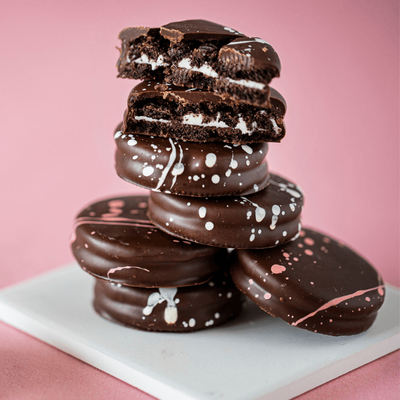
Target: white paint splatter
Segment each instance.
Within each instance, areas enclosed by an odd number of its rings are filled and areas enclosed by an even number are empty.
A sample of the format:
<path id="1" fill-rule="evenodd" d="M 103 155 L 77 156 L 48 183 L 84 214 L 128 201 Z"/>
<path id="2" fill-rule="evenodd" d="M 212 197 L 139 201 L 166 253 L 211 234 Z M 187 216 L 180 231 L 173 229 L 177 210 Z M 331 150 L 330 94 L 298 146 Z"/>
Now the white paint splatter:
<path id="1" fill-rule="evenodd" d="M 205 218 L 207 210 L 206 207 L 202 206 L 204 207 L 200 207 L 198 213 L 200 218 Z"/>
<path id="2" fill-rule="evenodd" d="M 212 168 L 215 164 L 217 159 L 216 155 L 213 153 L 208 153 L 206 156 L 206 158 L 205 163 L 208 168 Z"/>
<path id="3" fill-rule="evenodd" d="M 214 228 L 214 224 L 212 222 L 208 222 L 205 224 L 205 228 L 209 231 L 210 231 Z"/>

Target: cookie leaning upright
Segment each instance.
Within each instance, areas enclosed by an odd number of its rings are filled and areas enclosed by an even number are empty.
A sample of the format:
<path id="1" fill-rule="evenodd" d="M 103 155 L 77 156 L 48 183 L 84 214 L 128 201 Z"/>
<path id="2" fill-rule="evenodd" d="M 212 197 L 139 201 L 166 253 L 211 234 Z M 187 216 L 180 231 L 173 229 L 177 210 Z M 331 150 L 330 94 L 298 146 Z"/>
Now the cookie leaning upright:
<path id="1" fill-rule="evenodd" d="M 237 261 L 231 270 L 232 277 L 237 287 L 262 309 L 268 313 L 285 321 L 293 326 L 314 332 L 333 336 L 358 334 L 368 329 L 374 322 L 385 297 L 385 286 L 381 277 L 372 265 L 346 245 L 318 231 L 305 228 L 297 240 L 269 250 L 237 250 Z"/>
<path id="2" fill-rule="evenodd" d="M 280 61 L 278 55 L 270 44 L 261 39 L 249 37 L 231 28 L 205 20 L 187 20 L 170 23 L 157 28 L 138 27 L 125 29 L 119 34 L 122 44 L 121 52 L 117 65 L 120 77 L 145 80 L 150 79 L 163 79 L 165 83 L 171 83 L 178 86 L 210 90 L 224 97 L 263 107 L 269 107 L 269 84 L 272 78 L 280 76 Z"/>

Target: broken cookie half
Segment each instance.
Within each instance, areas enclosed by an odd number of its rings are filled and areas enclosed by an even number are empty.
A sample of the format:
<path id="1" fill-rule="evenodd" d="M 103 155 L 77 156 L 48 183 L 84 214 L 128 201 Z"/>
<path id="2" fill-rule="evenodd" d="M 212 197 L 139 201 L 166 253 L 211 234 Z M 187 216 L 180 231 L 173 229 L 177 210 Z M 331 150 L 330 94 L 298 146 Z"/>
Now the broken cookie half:
<path id="1" fill-rule="evenodd" d="M 270 107 L 270 95 L 269 84 L 274 77 L 279 77 L 281 67 L 279 57 L 271 45 L 262 39 L 249 37 L 231 28 L 208 21 L 202 20 L 188 20 L 168 24 L 157 28 L 137 27 L 125 29 L 118 35 L 122 42 L 121 52 L 117 64 L 119 77 L 144 80 L 153 79 L 180 86 L 210 90 L 224 97 L 249 104 L 265 107 Z"/>
<path id="2" fill-rule="evenodd" d="M 286 110 L 286 103 L 282 96 L 275 90 L 271 88 L 271 106 L 266 108 L 251 105 L 226 99 L 212 92 L 195 88 L 189 89 L 169 84 L 165 84 L 152 80 L 142 82 L 133 88 L 128 99 L 128 107 L 125 113 L 122 134 L 130 133 L 178 139 L 194 142 L 223 142 L 237 144 L 243 144 L 267 142 L 278 142 L 285 136 L 285 129 L 283 120 Z"/>

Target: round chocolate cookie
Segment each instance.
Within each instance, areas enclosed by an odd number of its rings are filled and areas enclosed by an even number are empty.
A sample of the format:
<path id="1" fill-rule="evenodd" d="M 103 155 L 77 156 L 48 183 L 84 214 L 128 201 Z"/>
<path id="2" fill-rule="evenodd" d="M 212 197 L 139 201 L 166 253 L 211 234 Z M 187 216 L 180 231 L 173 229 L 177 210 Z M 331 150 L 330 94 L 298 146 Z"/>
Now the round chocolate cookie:
<path id="1" fill-rule="evenodd" d="M 293 183 L 278 175 L 271 174 L 269 185 L 264 189 L 256 193 L 246 196 L 215 197 L 203 198 L 170 195 L 157 192 L 150 192 L 148 215 L 151 221 L 161 229 L 172 235 L 199 243 L 226 248 L 265 248 L 288 242 L 296 237 L 300 230 L 300 216 L 303 205 L 303 195 L 301 189 Z"/>
<path id="2" fill-rule="evenodd" d="M 185 332 L 209 328 L 226 322 L 239 314 L 243 298 L 230 279 L 229 274 L 223 271 L 219 273 L 208 282 L 202 285 L 180 288 L 171 287 L 154 289 L 130 287 L 113 284 L 102 280 L 96 280 L 95 291 L 95 296 L 93 304 L 96 311 L 103 317 L 114 322 L 140 329 L 156 331 Z"/>
<path id="3" fill-rule="evenodd" d="M 337 336 L 358 334 L 368 329 L 373 323 L 384 300 L 384 284 L 378 272 L 364 259 L 345 245 L 319 232 L 309 229 L 304 229 L 297 240 L 273 249 L 263 250 L 237 250 L 237 260 L 231 270 L 232 277 L 237 287 L 262 309 L 268 313 L 283 320 L 296 327 L 318 333 Z"/>
<path id="4" fill-rule="evenodd" d="M 117 146 L 116 157 L 116 171 L 121 178 L 136 185 L 153 190 L 180 195 L 201 197 L 210 196 L 245 195 L 257 192 L 267 186 L 269 177 L 266 156 L 268 149 L 268 143 L 241 145 L 233 145 L 220 142 L 201 143 L 195 142 L 186 142 L 174 139 L 159 138 L 136 134 L 122 134 L 121 124 L 114 135 Z"/>
<path id="5" fill-rule="evenodd" d="M 74 255 L 80 265 L 85 271 L 98 278 L 128 286 L 151 287 L 176 287 L 200 284 L 207 281 L 221 267 L 226 266 L 228 253 L 224 250 L 200 245 L 183 240 L 179 240 L 166 234 L 153 225 L 146 216 L 148 201 L 148 196 L 128 196 L 102 200 L 89 206 L 79 213 L 75 221 L 75 236 L 71 246 Z"/>

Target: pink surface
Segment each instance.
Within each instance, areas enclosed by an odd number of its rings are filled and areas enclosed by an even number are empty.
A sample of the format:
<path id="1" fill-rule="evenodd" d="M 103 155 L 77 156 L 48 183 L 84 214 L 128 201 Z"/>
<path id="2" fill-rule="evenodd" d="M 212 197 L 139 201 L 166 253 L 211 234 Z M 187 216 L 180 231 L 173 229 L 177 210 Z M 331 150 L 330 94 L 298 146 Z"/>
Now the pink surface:
<path id="1" fill-rule="evenodd" d="M 74 215 L 87 203 L 102 196 L 140 191 L 119 179 L 113 169 L 113 129 L 121 119 L 132 81 L 116 79 L 117 34 L 125 26 L 144 25 L 156 26 L 175 20 L 194 18 L 209 19 L 265 39 L 274 46 L 281 58 L 282 75 L 272 83 L 287 98 L 287 137 L 279 144 L 271 145 L 269 155 L 270 168 L 295 180 L 305 191 L 304 224 L 316 227 L 346 242 L 372 262 L 387 282 L 399 286 L 399 54 L 398 1 L 360 0 L 319 0 L 201 1 L 140 2 L 128 1 L 7 1 L 0 3 L 0 104 L 2 209 L 0 287 L 15 283 L 72 260 L 68 242 Z M 6 387 L 6 398 L 56 398 L 71 397 L 71 386 L 76 398 L 126 397 L 148 399 L 146 395 L 56 350 L 1 324 L 0 365 L 0 388 Z M 395 398 L 398 383 L 397 352 L 304 395 L 301 399 L 328 398 Z"/>

